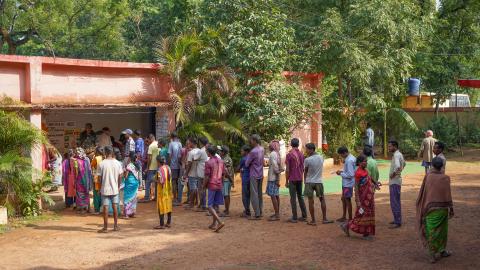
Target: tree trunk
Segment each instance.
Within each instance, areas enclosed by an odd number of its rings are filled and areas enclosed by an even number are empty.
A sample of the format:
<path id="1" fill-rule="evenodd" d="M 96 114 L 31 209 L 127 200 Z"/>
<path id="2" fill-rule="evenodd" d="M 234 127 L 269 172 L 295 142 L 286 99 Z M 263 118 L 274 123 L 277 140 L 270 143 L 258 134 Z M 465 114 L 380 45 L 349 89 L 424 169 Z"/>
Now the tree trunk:
<path id="1" fill-rule="evenodd" d="M 16 50 L 16 47 L 12 39 L 11 38 L 10 34 L 8 30 L 4 28 L 0 28 L 0 31 L 3 37 L 3 42 L 7 42 L 8 54 L 15 54 Z"/>
<path id="2" fill-rule="evenodd" d="M 341 101 L 343 98 L 343 88 L 342 77 L 339 73 L 339 75 L 337 75 L 338 91 L 338 97 Z"/>
<path id="3" fill-rule="evenodd" d="M 351 85 L 351 81 L 349 78 L 347 81 L 347 93 L 349 101 L 350 106 L 353 102 L 352 96 Z"/>
<path id="4" fill-rule="evenodd" d="M 8 49 L 8 54 L 12 55 L 16 54 L 16 45 L 12 43 L 13 44 L 9 44 Z"/>
<path id="5" fill-rule="evenodd" d="M 458 142 L 461 154 L 461 156 L 463 156 L 462 143 L 462 142 L 460 134 L 460 126 L 458 114 L 458 97 L 457 88 L 455 88 L 455 114 L 457 126 L 457 134 Z"/>
<path id="6" fill-rule="evenodd" d="M 435 104 L 435 108 L 434 113 L 435 117 L 438 117 L 439 109 L 439 103 L 440 103 L 438 98 L 437 97 Z"/>
<path id="7" fill-rule="evenodd" d="M 383 146 L 384 158 L 388 159 L 387 142 L 387 109 L 384 109 L 384 123 L 383 134 Z"/>

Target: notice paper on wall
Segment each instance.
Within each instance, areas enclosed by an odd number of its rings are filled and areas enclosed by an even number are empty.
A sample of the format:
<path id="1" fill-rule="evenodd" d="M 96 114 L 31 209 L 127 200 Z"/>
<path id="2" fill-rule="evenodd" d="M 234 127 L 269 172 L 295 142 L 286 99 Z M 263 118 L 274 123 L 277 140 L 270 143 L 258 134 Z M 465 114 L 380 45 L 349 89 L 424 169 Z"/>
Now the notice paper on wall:
<path id="1" fill-rule="evenodd" d="M 61 153 L 65 153 L 67 149 L 76 146 L 76 139 L 78 136 L 79 132 L 76 128 L 76 123 L 73 121 L 54 121 L 46 123 L 47 131 L 47 135 L 49 140 L 51 144 L 57 148 Z"/>

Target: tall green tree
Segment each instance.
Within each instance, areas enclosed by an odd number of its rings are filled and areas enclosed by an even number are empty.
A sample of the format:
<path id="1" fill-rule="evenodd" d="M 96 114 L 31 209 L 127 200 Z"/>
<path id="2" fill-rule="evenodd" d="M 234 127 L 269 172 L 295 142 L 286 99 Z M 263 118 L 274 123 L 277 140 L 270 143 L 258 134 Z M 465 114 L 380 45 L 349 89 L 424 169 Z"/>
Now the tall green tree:
<path id="1" fill-rule="evenodd" d="M 125 24 L 125 31 L 124 36 L 130 53 L 129 58 L 132 61 L 151 62 L 155 60 L 154 47 L 156 41 L 163 37 L 173 36 L 188 30 L 194 30 L 196 26 L 196 22 L 199 0 L 129 0 L 130 15 Z"/>
<path id="2" fill-rule="evenodd" d="M 0 51 L 12 54 L 39 55 L 81 58 L 106 59 L 127 59 L 128 55 L 123 34 L 124 25 L 130 13 L 127 0 L 58 0 L 40 1 L 18 0 L 1 0 L 0 5 Z"/>
<path id="3" fill-rule="evenodd" d="M 417 76 L 421 77 L 426 90 L 435 93 L 435 113 L 438 113 L 439 105 L 449 98 L 457 89 L 457 79 L 464 78 L 480 77 L 480 68 L 478 64 L 480 61 L 480 20 L 478 15 L 480 12 L 480 2 L 476 1 L 460 1 L 444 0 L 440 2 L 440 10 L 431 12 L 433 18 L 432 26 L 427 40 L 422 47 L 422 51 L 417 54 L 416 59 L 415 68 Z"/>
<path id="4" fill-rule="evenodd" d="M 292 51 L 295 47 L 294 40 L 294 29 L 286 24 L 287 17 L 284 11 L 271 0 L 249 1 L 231 0 L 227 1 L 205 0 L 200 8 L 201 19 L 205 27 L 217 29 L 219 33 L 219 55 L 237 74 L 239 88 L 233 101 L 235 110 L 242 118 L 249 133 L 259 133 L 264 139 L 287 138 L 291 133 L 292 129 L 309 120 L 315 109 L 314 104 L 318 99 L 315 91 L 306 91 L 296 84 L 289 84 L 282 77 L 281 72 L 288 69 Z"/>
<path id="5" fill-rule="evenodd" d="M 424 24 L 428 25 L 428 16 L 422 16 L 422 7 L 418 1 L 372 0 L 308 1 L 281 1 L 277 4 L 289 12 L 289 22 L 296 32 L 296 43 L 299 44 L 296 54 L 297 61 L 293 61 L 291 65 L 306 71 L 316 70 L 325 72 L 326 76 L 322 85 L 323 95 L 322 107 L 324 112 L 323 127 L 333 148 L 342 145 L 352 145 L 360 142 L 362 132 L 360 125 L 364 118 L 364 114 L 359 112 L 364 109 L 377 112 L 377 119 L 383 116 L 385 109 L 398 106 L 405 90 L 403 80 L 409 76 L 413 66 L 413 60 L 419 45 L 425 36 Z"/>
<path id="6" fill-rule="evenodd" d="M 200 8 L 201 18 L 204 26 L 216 29 L 220 32 L 223 48 L 223 55 L 230 66 L 246 79 L 252 72 L 279 72 L 285 69 L 289 56 L 289 52 L 294 46 L 293 39 L 294 35 L 293 28 L 289 27 L 285 24 L 286 15 L 278 8 L 273 5 L 274 1 L 268 0 L 261 0 L 257 1 L 251 0 L 244 1 L 238 0 L 204 0 Z"/>

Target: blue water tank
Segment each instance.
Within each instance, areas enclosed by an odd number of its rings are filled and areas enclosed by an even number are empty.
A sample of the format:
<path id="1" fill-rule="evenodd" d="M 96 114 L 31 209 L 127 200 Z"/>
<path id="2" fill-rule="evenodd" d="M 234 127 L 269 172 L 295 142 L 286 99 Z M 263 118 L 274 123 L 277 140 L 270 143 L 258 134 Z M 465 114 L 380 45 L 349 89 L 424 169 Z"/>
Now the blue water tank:
<path id="1" fill-rule="evenodd" d="M 416 78 L 409 78 L 408 81 L 408 95 L 411 96 L 419 96 L 420 94 L 420 86 L 421 82 L 420 79 Z"/>

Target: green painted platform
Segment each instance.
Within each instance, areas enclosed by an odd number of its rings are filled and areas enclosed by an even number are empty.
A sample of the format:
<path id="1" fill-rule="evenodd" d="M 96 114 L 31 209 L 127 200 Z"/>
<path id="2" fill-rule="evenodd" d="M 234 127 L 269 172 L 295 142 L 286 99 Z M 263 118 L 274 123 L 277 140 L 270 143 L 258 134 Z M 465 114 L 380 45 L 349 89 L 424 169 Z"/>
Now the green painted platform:
<path id="1" fill-rule="evenodd" d="M 329 177 L 323 179 L 324 190 L 325 194 L 336 193 L 341 193 L 341 176 L 333 175 Z M 380 178 L 380 182 L 384 183 L 388 183 L 388 177 L 390 166 L 390 160 L 377 160 L 379 168 Z M 416 161 L 408 162 L 407 160 L 407 164 L 401 176 L 407 176 L 411 174 L 419 173 L 424 171 L 424 167 L 422 167 L 420 162 Z M 288 189 L 284 187 L 280 187 L 280 195 L 289 195 Z"/>

